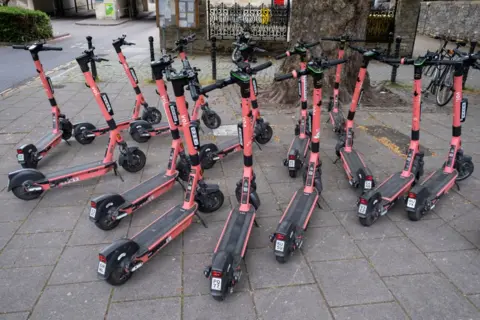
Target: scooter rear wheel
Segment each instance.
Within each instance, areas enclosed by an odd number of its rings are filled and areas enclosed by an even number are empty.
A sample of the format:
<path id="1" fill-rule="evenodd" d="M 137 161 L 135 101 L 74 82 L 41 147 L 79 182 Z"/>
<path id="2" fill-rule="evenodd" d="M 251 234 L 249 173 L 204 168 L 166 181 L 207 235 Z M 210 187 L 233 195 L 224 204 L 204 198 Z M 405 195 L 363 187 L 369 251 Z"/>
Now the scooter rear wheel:
<path id="1" fill-rule="evenodd" d="M 118 226 L 121 220 L 115 220 L 112 218 L 113 214 L 117 211 L 119 206 L 122 203 L 114 197 L 111 197 L 114 199 L 107 201 L 103 201 L 97 209 L 97 214 L 102 213 L 100 212 L 106 211 L 106 213 L 102 215 L 99 220 L 95 221 L 95 225 L 102 230 L 107 231 L 111 230 Z"/>
<path id="2" fill-rule="evenodd" d="M 421 211 L 421 208 L 417 208 L 414 212 L 409 211 L 408 214 L 409 219 L 412 221 L 418 221 L 422 219 L 423 215 Z"/>
<path id="3" fill-rule="evenodd" d="M 72 137 L 73 127 L 72 123 L 67 119 L 60 119 L 60 128 L 62 131 L 62 139 L 66 141 L 70 139 Z"/>
<path id="4" fill-rule="evenodd" d="M 359 217 L 359 222 L 364 226 L 370 226 L 372 225 L 374 220 L 373 219 L 372 215 L 370 214 L 365 217 L 366 218 Z"/>
<path id="5" fill-rule="evenodd" d="M 32 192 L 26 191 L 24 185 L 12 188 L 12 191 L 15 196 L 20 199 L 23 200 L 27 201 L 36 199 L 44 192 L 42 191 L 34 191 Z"/>
<path id="6" fill-rule="evenodd" d="M 80 144 L 85 145 L 89 144 L 93 142 L 95 138 L 95 136 L 91 137 L 87 137 L 84 132 L 92 131 L 96 129 L 96 128 L 93 124 L 87 123 L 80 123 L 75 126 L 74 131 L 74 137 Z"/>
<path id="7" fill-rule="evenodd" d="M 297 171 L 295 170 L 289 170 L 289 176 L 293 178 L 295 178 L 297 175 Z"/>
<path id="8" fill-rule="evenodd" d="M 119 264 L 115 267 L 114 268 L 107 279 L 106 278 L 107 283 L 108 283 L 114 286 L 118 286 L 122 285 L 128 281 L 131 277 L 133 273 L 131 272 L 126 271 L 124 267 Z"/>

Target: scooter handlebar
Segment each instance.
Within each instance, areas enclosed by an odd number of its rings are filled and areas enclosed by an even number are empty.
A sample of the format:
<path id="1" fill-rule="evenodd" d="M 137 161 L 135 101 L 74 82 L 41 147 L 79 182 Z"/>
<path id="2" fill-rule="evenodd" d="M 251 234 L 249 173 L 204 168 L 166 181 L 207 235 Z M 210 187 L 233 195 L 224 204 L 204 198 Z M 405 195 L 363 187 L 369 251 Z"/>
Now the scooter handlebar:
<path id="1" fill-rule="evenodd" d="M 349 48 L 362 54 L 366 52 L 368 51 L 364 48 L 354 46 L 350 45 L 349 44 Z"/>
<path id="2" fill-rule="evenodd" d="M 62 47 L 46 46 L 48 45 L 40 44 L 34 44 L 30 45 L 13 45 L 12 47 L 13 49 L 17 49 L 30 50 L 30 48 L 34 46 L 36 47 L 39 45 L 40 45 L 40 49 L 39 47 L 38 51 L 62 51 L 63 49 Z"/>
<path id="3" fill-rule="evenodd" d="M 348 59 L 336 59 L 334 60 L 330 60 L 322 63 L 322 67 L 326 68 L 329 67 L 335 66 L 339 64 L 342 64 L 348 61 Z"/>
<path id="4" fill-rule="evenodd" d="M 276 56 L 275 57 L 276 60 L 279 60 L 287 57 L 289 54 L 288 55 L 286 51 L 285 53 L 280 54 Z"/>
<path id="5" fill-rule="evenodd" d="M 45 46 L 46 45 L 44 45 L 41 51 L 61 51 L 64 49 L 61 47 Z"/>
<path id="6" fill-rule="evenodd" d="M 188 84 L 190 93 L 192 98 L 194 101 L 198 100 L 198 99 L 200 95 L 200 90 L 197 82 L 195 81 L 197 80 L 190 80 Z"/>
<path id="7" fill-rule="evenodd" d="M 256 73 L 260 71 L 270 67 L 271 65 L 272 67 L 272 63 L 273 62 L 269 61 L 264 63 L 260 65 L 258 65 L 256 66 L 251 69 L 253 73 Z"/>
<path id="8" fill-rule="evenodd" d="M 321 43 L 319 42 L 321 41 L 317 41 L 312 43 L 306 44 L 303 46 L 308 49 L 309 48 L 316 46 Z"/>
<path id="9" fill-rule="evenodd" d="M 281 81 L 289 79 L 294 78 L 294 77 L 293 73 L 289 73 L 287 74 L 275 75 L 274 80 L 277 81 Z"/>
<path id="10" fill-rule="evenodd" d="M 230 78 L 227 78 L 223 79 L 217 80 L 217 82 L 215 83 L 201 88 L 201 93 L 204 94 L 214 90 L 223 88 L 224 87 L 234 83 L 234 81 Z"/>

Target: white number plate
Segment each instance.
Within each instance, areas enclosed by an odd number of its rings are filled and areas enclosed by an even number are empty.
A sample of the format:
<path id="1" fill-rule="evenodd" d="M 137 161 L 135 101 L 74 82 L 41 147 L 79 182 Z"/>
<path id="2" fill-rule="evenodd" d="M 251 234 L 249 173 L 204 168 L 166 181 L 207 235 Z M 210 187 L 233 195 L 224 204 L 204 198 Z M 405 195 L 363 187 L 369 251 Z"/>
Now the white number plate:
<path id="1" fill-rule="evenodd" d="M 365 214 L 367 209 L 367 205 L 363 204 L 360 204 L 358 209 L 358 213 L 363 214 Z"/>
<path id="2" fill-rule="evenodd" d="M 90 215 L 89 213 L 90 217 L 95 218 L 96 214 L 96 208 L 91 208 L 90 211 Z"/>
<path id="3" fill-rule="evenodd" d="M 211 289 L 214 290 L 221 291 L 222 281 L 222 279 L 220 278 L 212 278 L 211 285 Z"/>
<path id="4" fill-rule="evenodd" d="M 97 270 L 99 274 L 104 275 L 105 273 L 106 267 L 106 263 L 100 261 L 98 266 L 98 270 Z"/>
<path id="5" fill-rule="evenodd" d="M 370 180 L 366 181 L 365 180 L 364 188 L 367 189 L 371 189 L 372 187 L 372 181 L 368 181 Z"/>
<path id="6" fill-rule="evenodd" d="M 23 162 L 24 160 L 24 154 L 17 154 L 17 159 L 19 162 Z"/>
<path id="7" fill-rule="evenodd" d="M 415 208 L 416 203 L 416 199 L 409 198 L 407 202 L 407 207 L 411 208 Z"/>
<path id="8" fill-rule="evenodd" d="M 291 168 L 295 168 L 295 160 L 289 160 L 288 166 Z"/>
<path id="9" fill-rule="evenodd" d="M 281 240 L 276 240 L 275 247 L 275 251 L 283 252 L 284 250 L 285 242 Z"/>

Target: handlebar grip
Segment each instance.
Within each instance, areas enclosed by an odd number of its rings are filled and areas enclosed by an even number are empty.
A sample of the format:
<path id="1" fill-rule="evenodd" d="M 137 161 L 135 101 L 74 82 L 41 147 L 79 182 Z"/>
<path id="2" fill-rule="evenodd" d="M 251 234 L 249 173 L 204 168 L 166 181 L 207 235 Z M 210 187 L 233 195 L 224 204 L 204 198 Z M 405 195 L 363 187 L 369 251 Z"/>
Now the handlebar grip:
<path id="1" fill-rule="evenodd" d="M 367 52 L 367 50 L 363 48 L 359 47 L 357 47 L 349 45 L 349 49 L 350 48 L 353 50 L 363 54 L 363 53 Z"/>
<path id="2" fill-rule="evenodd" d="M 198 89 L 199 89 L 195 81 L 189 81 L 189 89 L 191 96 L 194 101 L 198 100 L 200 93 Z"/>
<path id="3" fill-rule="evenodd" d="M 366 39 L 348 39 L 350 40 L 346 40 L 349 42 L 366 42 Z"/>
<path id="4" fill-rule="evenodd" d="M 271 65 L 272 67 L 272 62 L 270 61 L 267 62 L 262 64 L 254 67 L 250 70 L 253 70 L 251 71 L 255 73 L 270 67 Z"/>
<path id="5" fill-rule="evenodd" d="M 205 94 L 211 91 L 218 89 L 220 87 L 216 84 L 218 83 L 214 83 L 214 84 L 209 85 L 201 88 L 201 93 L 204 94 Z"/>
<path id="6" fill-rule="evenodd" d="M 23 45 L 12 45 L 12 48 L 15 49 L 20 49 L 27 50 L 27 46 Z"/>
<path id="7" fill-rule="evenodd" d="M 285 52 L 286 53 L 283 53 L 274 57 L 276 58 L 274 59 L 279 60 L 285 58 L 289 55 Z"/>
<path id="8" fill-rule="evenodd" d="M 328 41 L 340 41 L 340 37 L 322 37 L 321 40 Z"/>
<path id="9" fill-rule="evenodd" d="M 277 81 L 281 81 L 293 78 L 294 77 L 292 73 L 287 73 L 289 74 L 275 75 L 274 80 Z"/>
<path id="10" fill-rule="evenodd" d="M 43 51 L 61 51 L 64 49 L 61 47 L 57 47 L 47 46 L 43 46 Z"/>
<path id="11" fill-rule="evenodd" d="M 312 43 L 307 44 L 306 43 L 304 47 L 306 48 L 310 48 L 315 46 L 321 43 L 319 42 L 321 41 L 317 41 Z"/>
<path id="12" fill-rule="evenodd" d="M 348 61 L 348 59 L 334 59 L 336 60 L 331 60 L 326 62 L 322 64 L 325 67 L 329 67 L 344 63 Z"/>

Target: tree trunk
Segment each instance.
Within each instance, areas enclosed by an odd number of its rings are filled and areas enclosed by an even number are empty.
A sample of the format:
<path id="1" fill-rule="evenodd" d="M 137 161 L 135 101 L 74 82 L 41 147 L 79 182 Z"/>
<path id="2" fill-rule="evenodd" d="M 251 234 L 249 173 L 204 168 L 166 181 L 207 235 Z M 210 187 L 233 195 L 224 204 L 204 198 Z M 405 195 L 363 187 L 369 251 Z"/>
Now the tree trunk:
<path id="1" fill-rule="evenodd" d="M 300 39 L 307 42 L 319 41 L 321 37 L 337 36 L 348 34 L 354 38 L 361 39 L 365 38 L 367 19 L 370 10 L 371 0 L 293 0 L 290 24 L 290 46 Z M 342 67 L 342 78 L 340 86 L 340 99 L 344 101 L 349 100 L 353 91 L 358 71 L 360 67 L 362 58 L 358 53 L 350 51 L 344 56 L 350 60 Z M 289 80 L 271 85 L 267 99 L 275 103 L 293 103 L 298 102 L 298 91 L 296 81 Z M 324 56 L 330 59 L 336 59 L 338 55 L 338 42 L 325 41 L 310 50 L 313 56 L 318 57 Z M 297 55 L 295 58 L 286 58 L 278 73 L 287 73 L 299 68 L 299 59 Z M 335 67 L 326 73 L 323 89 L 330 93 L 335 77 Z M 358 45 L 364 46 L 363 42 Z"/>

